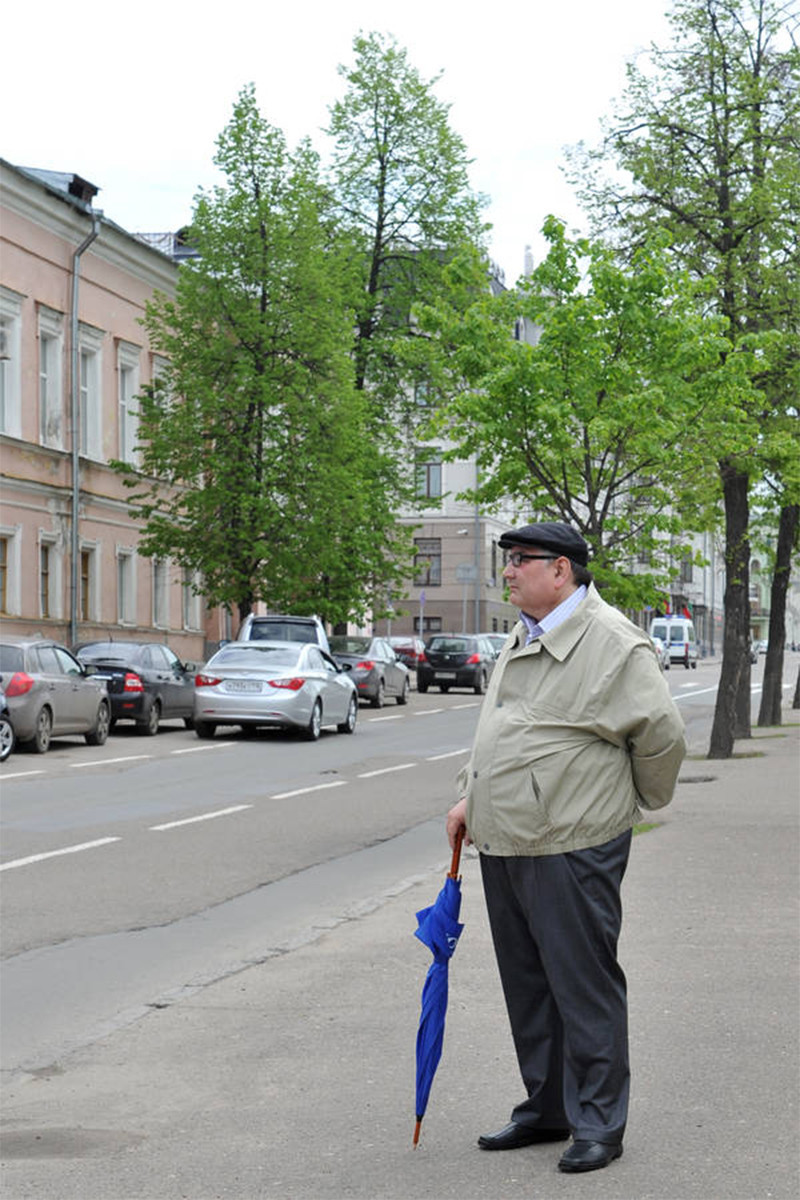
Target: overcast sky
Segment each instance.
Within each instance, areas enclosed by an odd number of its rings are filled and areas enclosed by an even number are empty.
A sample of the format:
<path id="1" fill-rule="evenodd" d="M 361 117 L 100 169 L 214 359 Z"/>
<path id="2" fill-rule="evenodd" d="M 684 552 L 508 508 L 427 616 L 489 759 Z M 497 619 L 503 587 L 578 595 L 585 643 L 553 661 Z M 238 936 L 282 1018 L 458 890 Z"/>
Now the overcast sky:
<path id="1" fill-rule="evenodd" d="M 445 0 L 235 0 L 208 5 L 188 0 L 140 0 L 134 5 L 77 5 L 58 0 L 18 1 L 4 8 L 0 99 L 4 127 L 0 155 L 16 165 L 75 172 L 101 187 L 95 205 L 129 231 L 174 231 L 189 220 L 196 188 L 214 183 L 213 146 L 243 85 L 254 81 L 260 110 L 293 143 L 306 134 L 322 149 L 321 128 L 326 124 L 328 105 L 344 91 L 337 64 L 352 61 L 352 38 L 361 30 L 395 34 L 425 79 L 444 71 L 435 95 L 451 105 L 450 120 L 473 158 L 472 185 L 489 196 L 490 250 L 511 284 L 522 271 L 526 244 L 542 257 L 541 224 L 550 211 L 578 227 L 582 217 L 560 169 L 565 145 L 598 139 L 599 121 L 624 86 L 626 62 L 654 42 L 667 42 L 669 0 L 510 0 L 472 5 Z"/>

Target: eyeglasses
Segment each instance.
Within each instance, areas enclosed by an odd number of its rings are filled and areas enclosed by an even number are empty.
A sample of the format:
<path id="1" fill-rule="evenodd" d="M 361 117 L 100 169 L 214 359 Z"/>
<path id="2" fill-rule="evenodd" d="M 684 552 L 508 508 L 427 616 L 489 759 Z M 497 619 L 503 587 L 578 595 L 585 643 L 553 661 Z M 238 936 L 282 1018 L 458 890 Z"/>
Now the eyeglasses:
<path id="1" fill-rule="evenodd" d="M 527 554 L 520 552 L 513 552 L 509 554 L 507 561 L 516 568 L 520 567 L 522 562 L 534 560 L 551 561 L 555 561 L 557 556 L 553 555 L 535 554 Z"/>

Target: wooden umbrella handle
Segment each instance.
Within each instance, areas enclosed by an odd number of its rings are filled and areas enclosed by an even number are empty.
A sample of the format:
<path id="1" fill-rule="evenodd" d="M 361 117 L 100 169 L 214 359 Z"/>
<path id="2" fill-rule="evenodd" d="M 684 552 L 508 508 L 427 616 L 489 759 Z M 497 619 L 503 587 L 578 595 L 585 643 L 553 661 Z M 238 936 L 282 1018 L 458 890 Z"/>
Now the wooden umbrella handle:
<path id="1" fill-rule="evenodd" d="M 456 879 L 458 875 L 462 845 L 465 832 L 464 826 L 461 826 L 457 832 L 453 852 L 450 870 L 448 874 L 450 878 Z"/>

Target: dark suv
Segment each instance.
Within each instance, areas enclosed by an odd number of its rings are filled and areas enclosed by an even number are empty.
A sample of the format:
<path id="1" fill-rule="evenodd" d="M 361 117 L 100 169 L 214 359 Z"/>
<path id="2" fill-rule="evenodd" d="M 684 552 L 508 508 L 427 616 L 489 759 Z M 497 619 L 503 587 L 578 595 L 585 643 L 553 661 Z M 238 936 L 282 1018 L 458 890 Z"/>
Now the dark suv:
<path id="1" fill-rule="evenodd" d="M 480 635 L 434 635 L 426 644 L 425 651 L 417 666 L 417 691 L 425 693 L 430 685 L 437 685 L 441 692 L 447 692 L 451 687 L 470 688 L 478 695 L 483 694 L 497 658 L 496 652 L 487 637 Z"/>

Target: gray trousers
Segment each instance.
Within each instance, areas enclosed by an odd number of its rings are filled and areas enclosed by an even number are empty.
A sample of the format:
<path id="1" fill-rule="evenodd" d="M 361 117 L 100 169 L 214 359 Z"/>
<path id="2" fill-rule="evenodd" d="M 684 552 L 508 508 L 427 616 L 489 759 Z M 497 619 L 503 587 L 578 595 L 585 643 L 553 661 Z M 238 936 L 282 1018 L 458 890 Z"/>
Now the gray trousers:
<path id="1" fill-rule="evenodd" d="M 538 857 L 500 857 L 481 855 L 482 874 L 491 930 L 517 1056 L 528 1097 L 513 1110 L 512 1121 L 548 1129 L 571 1129 L 574 1138 L 611 1143 L 622 1142 L 627 1117 L 629 1078 L 626 981 L 616 956 L 622 916 L 620 888 L 629 856 L 632 834 L 627 832 L 607 843 L 584 850 Z"/>

